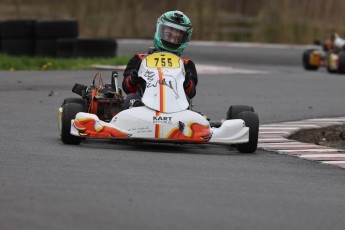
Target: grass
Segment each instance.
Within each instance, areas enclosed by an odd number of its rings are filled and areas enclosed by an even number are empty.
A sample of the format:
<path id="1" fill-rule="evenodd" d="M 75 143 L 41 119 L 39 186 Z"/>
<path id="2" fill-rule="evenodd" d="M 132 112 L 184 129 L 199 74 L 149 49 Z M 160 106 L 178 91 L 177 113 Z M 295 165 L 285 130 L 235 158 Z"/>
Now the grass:
<path id="1" fill-rule="evenodd" d="M 63 58 L 41 57 L 17 56 L 12 56 L 4 54 L 0 54 L 0 70 L 7 70 L 11 71 L 20 70 L 82 70 L 91 69 L 91 65 L 97 64 L 104 65 L 126 65 L 130 58 L 126 56 L 110 58 Z"/>

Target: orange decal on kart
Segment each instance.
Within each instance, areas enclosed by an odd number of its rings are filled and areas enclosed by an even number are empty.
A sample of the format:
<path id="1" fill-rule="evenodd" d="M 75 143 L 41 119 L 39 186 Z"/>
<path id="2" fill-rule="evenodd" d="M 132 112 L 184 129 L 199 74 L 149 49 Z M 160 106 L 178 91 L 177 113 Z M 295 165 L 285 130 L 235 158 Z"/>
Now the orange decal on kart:
<path id="1" fill-rule="evenodd" d="M 160 125 L 159 124 L 155 124 L 155 138 L 160 138 Z M 160 114 L 160 112 L 158 111 L 156 111 L 156 116 L 159 116 Z"/>
<path id="2" fill-rule="evenodd" d="M 202 125 L 197 123 L 190 123 L 189 125 L 188 123 L 189 132 L 187 136 L 182 133 L 184 132 L 179 129 L 180 128 L 175 128 L 170 131 L 166 136 L 165 138 L 167 139 L 178 140 L 188 141 L 197 142 L 208 142 L 211 137 L 212 133 L 209 127 L 209 126 Z"/>
<path id="3" fill-rule="evenodd" d="M 74 126 L 78 131 L 80 136 L 84 137 L 103 138 L 124 138 L 129 137 L 129 134 L 120 131 L 112 127 L 106 126 L 96 125 L 96 120 L 95 120 L 91 118 L 88 118 L 84 119 L 78 119 L 80 120 L 75 119 L 73 124 Z"/>

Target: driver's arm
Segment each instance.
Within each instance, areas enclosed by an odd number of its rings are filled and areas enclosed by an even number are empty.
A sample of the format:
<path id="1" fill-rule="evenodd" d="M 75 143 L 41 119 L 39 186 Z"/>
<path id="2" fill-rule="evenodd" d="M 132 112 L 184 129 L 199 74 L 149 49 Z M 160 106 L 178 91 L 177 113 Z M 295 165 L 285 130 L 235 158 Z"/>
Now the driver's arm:
<path id="1" fill-rule="evenodd" d="M 140 66 L 142 60 L 140 55 L 138 54 L 136 55 L 130 59 L 123 74 L 124 78 L 122 83 L 122 87 L 125 93 L 127 94 L 136 92 L 140 86 L 140 82 L 132 83 L 135 81 L 131 81 L 131 74 L 133 71 L 134 70 L 138 70 Z"/>
<path id="2" fill-rule="evenodd" d="M 198 82 L 197 72 L 193 61 L 187 59 L 183 59 L 184 63 L 185 70 L 187 75 L 184 84 L 184 89 L 186 94 L 189 98 L 193 98 L 195 96 L 196 92 L 196 86 Z"/>

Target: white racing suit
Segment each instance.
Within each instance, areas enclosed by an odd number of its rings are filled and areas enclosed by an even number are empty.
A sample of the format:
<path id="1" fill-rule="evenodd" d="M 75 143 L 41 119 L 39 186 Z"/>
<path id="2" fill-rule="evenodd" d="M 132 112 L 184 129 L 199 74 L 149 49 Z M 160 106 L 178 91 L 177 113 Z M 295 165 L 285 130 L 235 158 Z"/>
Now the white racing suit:
<path id="1" fill-rule="evenodd" d="M 334 40 L 333 42 L 334 46 L 340 49 L 343 49 L 345 45 L 345 39 L 341 38 L 338 34 L 334 34 Z"/>

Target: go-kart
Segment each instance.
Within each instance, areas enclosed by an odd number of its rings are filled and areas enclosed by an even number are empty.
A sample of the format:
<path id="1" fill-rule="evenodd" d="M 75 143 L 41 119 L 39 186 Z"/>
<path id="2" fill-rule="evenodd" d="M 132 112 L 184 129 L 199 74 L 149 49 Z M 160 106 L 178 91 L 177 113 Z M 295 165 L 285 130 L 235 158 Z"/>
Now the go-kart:
<path id="1" fill-rule="evenodd" d="M 329 40 L 322 43 L 318 41 L 314 42 L 315 45 L 320 45 L 323 49 L 308 49 L 304 51 L 302 57 L 302 61 L 303 67 L 307 70 L 315 71 L 322 67 L 325 67 L 329 73 L 345 73 L 345 51 L 337 48 L 331 45 Z"/>
<path id="2" fill-rule="evenodd" d="M 183 88 L 183 84 L 185 77 L 185 71 L 182 59 L 174 54 L 162 52 L 157 52 L 146 56 L 142 61 L 137 75 L 145 80 L 146 84 L 145 89 L 142 93 L 142 102 L 140 106 L 134 106 L 128 109 L 122 109 L 124 98 L 118 84 L 117 73 L 113 70 L 110 84 L 103 84 L 103 80 L 99 80 L 99 85 L 95 85 L 96 75 L 92 84 L 88 87 L 77 83 L 72 90 L 83 98 L 66 98 L 59 109 L 59 125 L 60 135 L 63 143 L 77 145 L 84 139 L 102 139 L 133 142 L 161 142 L 181 144 L 212 144 L 235 145 L 238 151 L 245 153 L 253 153 L 257 150 L 259 121 L 258 115 L 254 111 L 253 107 L 244 105 L 232 105 L 227 112 L 226 120 L 212 122 L 205 116 L 199 112 L 193 111 L 192 104 L 187 98 Z"/>

